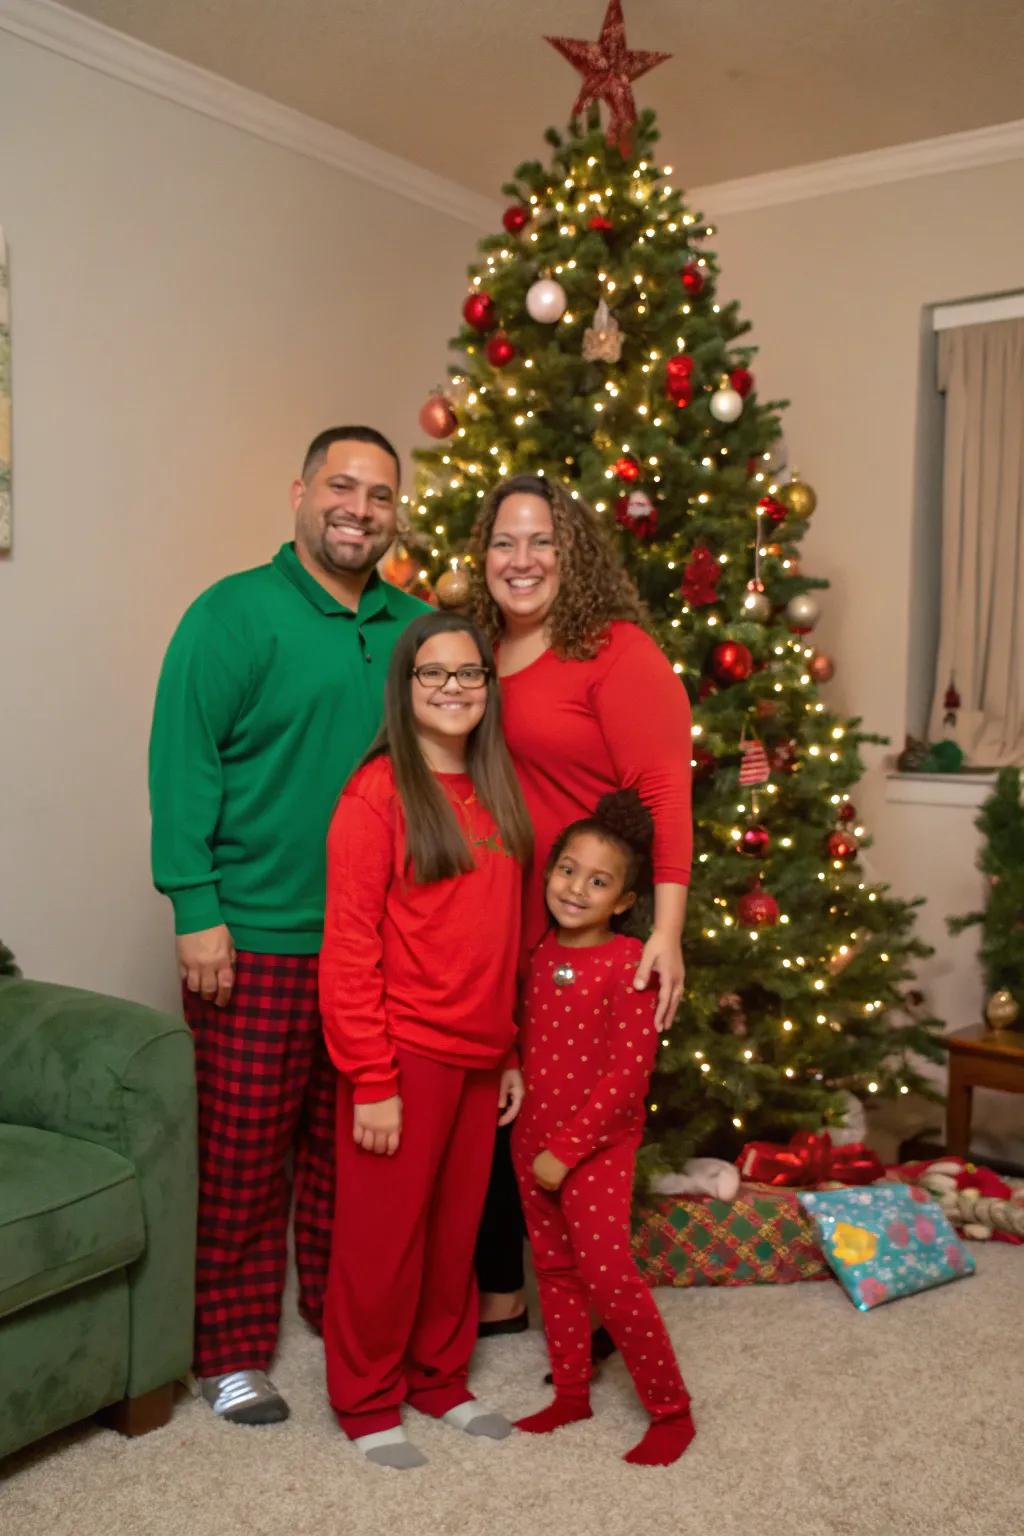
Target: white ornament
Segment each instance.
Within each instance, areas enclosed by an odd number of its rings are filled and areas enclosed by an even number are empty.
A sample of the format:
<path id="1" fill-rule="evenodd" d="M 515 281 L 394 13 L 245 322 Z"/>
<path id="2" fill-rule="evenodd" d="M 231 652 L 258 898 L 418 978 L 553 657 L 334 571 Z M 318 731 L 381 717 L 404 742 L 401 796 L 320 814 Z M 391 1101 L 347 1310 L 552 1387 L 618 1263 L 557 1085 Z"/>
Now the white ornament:
<path id="1" fill-rule="evenodd" d="M 566 310 L 567 296 L 561 284 L 552 279 L 539 279 L 528 289 L 526 297 L 526 306 L 531 318 L 540 323 L 552 324 L 558 321 Z"/>
<path id="2" fill-rule="evenodd" d="M 710 410 L 713 416 L 719 421 L 726 424 L 730 424 L 736 421 L 742 413 L 743 407 L 743 400 L 741 396 L 736 390 L 730 387 L 719 389 L 713 393 L 710 403 Z"/>
<path id="3" fill-rule="evenodd" d="M 810 629 L 815 625 L 820 615 L 820 606 L 811 594 L 805 593 L 793 597 L 787 605 L 786 612 L 787 618 L 792 625 L 805 629 Z"/>
<path id="4" fill-rule="evenodd" d="M 742 604 L 743 616 L 761 622 L 765 622 L 771 617 L 772 605 L 770 600 L 765 593 L 754 590 L 748 590 L 744 596 Z"/>

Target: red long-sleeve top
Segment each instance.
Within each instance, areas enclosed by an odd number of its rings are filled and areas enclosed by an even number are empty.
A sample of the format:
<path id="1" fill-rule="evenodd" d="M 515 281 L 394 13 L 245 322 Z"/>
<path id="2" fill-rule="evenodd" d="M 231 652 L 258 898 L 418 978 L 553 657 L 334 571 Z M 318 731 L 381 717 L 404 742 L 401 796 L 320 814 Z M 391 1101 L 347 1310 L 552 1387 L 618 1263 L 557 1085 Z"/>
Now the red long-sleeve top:
<path id="1" fill-rule="evenodd" d="M 572 1169 L 603 1147 L 628 1141 L 639 1143 L 645 1119 L 645 1099 L 658 1045 L 654 1021 L 658 994 L 655 986 L 638 993 L 632 985 L 643 947 L 638 939 L 619 935 L 604 944 L 587 948 L 565 947 L 551 931 L 532 952 L 524 995 L 521 1040 L 526 1097 L 514 1134 L 531 1156 L 545 1148 Z M 567 966 L 573 979 L 565 980 Z"/>
<path id="2" fill-rule="evenodd" d="M 501 680 L 504 731 L 535 831 L 535 851 L 525 884 L 523 943 L 528 950 L 548 927 L 543 891 L 543 872 L 551 846 L 566 824 L 592 813 L 605 792 L 634 786 L 651 812 L 655 829 L 653 855 L 655 883 L 689 884 L 691 856 L 691 713 L 685 687 L 653 640 L 635 624 L 616 621 L 596 657 L 584 661 L 561 659 L 549 650 L 529 666 Z"/>
<path id="3" fill-rule="evenodd" d="M 521 866 L 504 848 L 491 813 L 479 802 L 469 775 L 436 775 L 465 832 L 477 864 L 470 872 L 428 884 L 417 884 L 406 870 L 405 817 L 389 756 L 382 755 L 353 774 L 338 801 L 328 833 L 326 918 L 319 970 L 320 1005 L 328 1050 L 335 1066 L 353 1082 L 355 1102 L 378 1102 L 400 1091 L 395 1045 L 445 1063 L 466 1068 L 490 1068 L 508 1059 L 514 1041 L 515 982 L 520 933 Z"/>

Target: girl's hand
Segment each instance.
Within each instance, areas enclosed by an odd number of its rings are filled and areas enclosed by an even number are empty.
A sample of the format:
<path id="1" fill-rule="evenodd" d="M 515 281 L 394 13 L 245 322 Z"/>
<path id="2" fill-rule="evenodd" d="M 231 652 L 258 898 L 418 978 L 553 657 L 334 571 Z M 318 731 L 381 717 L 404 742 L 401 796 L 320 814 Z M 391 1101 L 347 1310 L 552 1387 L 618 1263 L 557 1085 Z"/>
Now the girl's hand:
<path id="1" fill-rule="evenodd" d="M 569 1171 L 568 1167 L 549 1151 L 544 1149 L 534 1160 L 532 1170 L 537 1183 L 544 1189 L 550 1192 L 555 1192 L 560 1188 Z"/>
<path id="2" fill-rule="evenodd" d="M 353 1137 L 356 1143 L 366 1151 L 382 1155 L 393 1156 L 400 1145 L 402 1117 L 402 1101 L 398 1094 L 378 1102 L 354 1105 L 353 1128 Z"/>
<path id="3" fill-rule="evenodd" d="M 653 971 L 658 973 L 660 985 L 655 1021 L 656 1030 L 661 1033 L 670 1026 L 682 995 L 685 976 L 685 967 L 681 944 L 677 935 L 665 935 L 655 927 L 645 946 L 634 980 L 635 990 L 645 990 Z"/>
<path id="4" fill-rule="evenodd" d="M 499 1088 L 499 1126 L 505 1126 L 514 1121 L 520 1110 L 524 1096 L 524 1083 L 521 1071 L 517 1068 L 509 1068 L 502 1072 Z"/>

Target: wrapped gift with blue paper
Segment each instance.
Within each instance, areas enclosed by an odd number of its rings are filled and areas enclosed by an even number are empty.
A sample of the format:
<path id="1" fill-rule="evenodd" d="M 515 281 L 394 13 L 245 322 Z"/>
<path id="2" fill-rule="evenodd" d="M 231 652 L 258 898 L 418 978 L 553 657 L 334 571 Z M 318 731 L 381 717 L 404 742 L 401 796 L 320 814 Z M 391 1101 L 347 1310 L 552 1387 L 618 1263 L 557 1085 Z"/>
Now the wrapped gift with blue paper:
<path id="1" fill-rule="evenodd" d="M 921 1188 L 884 1182 L 870 1187 L 801 1193 L 798 1199 L 813 1223 L 823 1254 L 852 1301 L 863 1312 L 897 1298 L 928 1289 L 973 1273 L 976 1265 L 937 1204 Z"/>

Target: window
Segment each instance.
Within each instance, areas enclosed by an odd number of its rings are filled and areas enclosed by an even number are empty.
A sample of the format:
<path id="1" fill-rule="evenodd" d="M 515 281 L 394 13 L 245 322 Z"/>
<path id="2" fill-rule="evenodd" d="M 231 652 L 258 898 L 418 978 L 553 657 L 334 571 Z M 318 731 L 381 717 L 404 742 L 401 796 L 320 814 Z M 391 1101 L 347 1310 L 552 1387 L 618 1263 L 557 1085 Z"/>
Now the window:
<path id="1" fill-rule="evenodd" d="M 925 314 L 917 453 L 917 508 L 913 550 L 916 608 L 912 637 L 908 714 L 911 731 L 933 741 L 949 733 L 964 750 L 968 766 L 985 768 L 1024 763 L 1024 293 L 931 308 Z M 950 719 L 953 692 L 960 702 Z"/>

